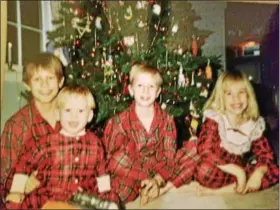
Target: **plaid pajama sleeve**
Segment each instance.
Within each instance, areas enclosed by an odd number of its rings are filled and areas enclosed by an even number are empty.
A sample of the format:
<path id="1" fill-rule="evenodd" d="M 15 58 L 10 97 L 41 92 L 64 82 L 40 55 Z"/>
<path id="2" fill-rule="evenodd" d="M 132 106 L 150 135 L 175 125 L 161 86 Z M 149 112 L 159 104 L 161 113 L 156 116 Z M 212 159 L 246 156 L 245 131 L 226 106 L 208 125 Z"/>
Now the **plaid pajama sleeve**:
<path id="1" fill-rule="evenodd" d="M 17 139 L 22 139 L 23 134 L 25 129 L 25 125 L 20 125 L 14 121 L 13 120 L 9 120 L 5 125 L 4 129 L 1 136 L 1 182 L 4 183 L 12 166 L 16 163 L 21 147 L 21 142 Z"/>
<path id="2" fill-rule="evenodd" d="M 257 159 L 257 163 L 254 165 L 250 165 L 248 169 L 248 173 L 250 174 L 251 173 L 258 167 L 265 165 L 268 167 L 268 171 L 264 174 L 264 176 L 262 180 L 262 189 L 265 189 L 271 186 L 279 181 L 279 169 L 274 159 L 274 156 L 271 148 L 268 141 L 266 137 L 261 137 L 261 138 L 257 140 L 252 143 L 252 150 L 254 154 L 255 154 Z"/>

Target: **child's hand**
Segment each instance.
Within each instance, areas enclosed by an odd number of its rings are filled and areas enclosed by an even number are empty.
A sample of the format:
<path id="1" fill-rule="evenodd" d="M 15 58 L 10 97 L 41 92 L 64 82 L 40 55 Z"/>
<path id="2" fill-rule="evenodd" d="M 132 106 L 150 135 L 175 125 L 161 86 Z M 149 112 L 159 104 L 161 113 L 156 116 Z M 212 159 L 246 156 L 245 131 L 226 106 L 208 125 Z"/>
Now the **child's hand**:
<path id="1" fill-rule="evenodd" d="M 159 187 L 156 180 L 154 179 L 146 179 L 141 182 L 141 187 L 142 189 L 140 191 L 140 202 L 142 206 L 146 204 L 151 200 L 157 197 L 158 197 L 159 193 Z"/>
<path id="2" fill-rule="evenodd" d="M 36 178 L 36 174 L 37 176 L 38 171 L 36 171 L 32 173 L 28 179 L 26 183 L 24 192 L 28 194 L 29 193 L 35 189 L 40 185 L 40 181 Z"/>
<path id="3" fill-rule="evenodd" d="M 157 174 L 152 178 L 156 180 L 159 187 L 163 187 L 165 185 L 165 181 L 160 174 Z"/>
<path id="4" fill-rule="evenodd" d="M 261 170 L 256 169 L 252 174 L 249 179 L 247 183 L 244 192 L 243 190 L 243 194 L 247 193 L 248 192 L 252 192 L 256 191 L 260 189 L 262 183 L 262 179 L 264 175 L 265 172 L 260 169 Z"/>
<path id="5" fill-rule="evenodd" d="M 6 198 L 6 201 L 12 201 L 10 202 L 20 203 L 22 202 L 24 198 L 24 194 L 18 193 L 9 193 Z"/>
<path id="6" fill-rule="evenodd" d="M 167 184 L 163 187 L 160 188 L 159 195 L 162 195 L 166 193 L 172 189 L 176 188 L 171 182 L 167 182 Z"/>

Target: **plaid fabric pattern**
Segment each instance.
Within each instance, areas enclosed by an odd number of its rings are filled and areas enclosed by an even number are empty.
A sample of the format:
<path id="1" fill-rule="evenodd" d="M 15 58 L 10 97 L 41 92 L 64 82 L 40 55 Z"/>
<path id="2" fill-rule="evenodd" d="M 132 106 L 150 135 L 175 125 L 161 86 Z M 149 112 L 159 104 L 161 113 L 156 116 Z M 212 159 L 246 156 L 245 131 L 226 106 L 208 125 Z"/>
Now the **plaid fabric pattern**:
<path id="1" fill-rule="evenodd" d="M 175 164 L 174 160 L 176 149 L 176 130 L 173 118 L 160 108 L 156 102 L 154 106 L 155 109 L 153 121 L 149 132 L 147 132 L 138 118 L 135 111 L 135 103 L 134 101 L 127 110 L 115 116 L 108 121 L 104 133 L 103 142 L 107 153 L 108 165 L 108 169 L 113 175 L 114 179 L 112 184 L 116 189 L 122 201 L 127 202 L 133 200 L 137 197 L 140 185 L 140 181 L 146 178 L 151 177 L 158 173 L 166 180 L 170 179 L 172 177 Z"/>
<path id="2" fill-rule="evenodd" d="M 34 99 L 32 102 L 24 107 L 12 116 L 6 123 L 3 131 L 1 137 L 1 182 L 5 184 L 5 179 L 6 179 L 11 168 L 16 162 L 20 153 L 22 147 L 25 143 L 33 139 L 36 140 L 45 135 L 59 131 L 61 126 L 57 122 L 56 128 L 52 128 L 49 124 L 41 115 L 35 105 Z"/>
<path id="3" fill-rule="evenodd" d="M 171 180 L 172 184 L 177 188 L 185 184 L 188 184 L 193 178 L 194 173 L 196 168 L 199 161 L 199 157 L 197 153 L 197 146 L 195 141 L 189 140 L 191 141 L 184 142 L 183 147 L 177 151 L 175 159 L 176 164 L 174 168 L 174 174 L 172 179 Z"/>
<path id="4" fill-rule="evenodd" d="M 236 181 L 234 176 L 225 173 L 216 167 L 216 165 L 222 165 L 232 163 L 236 164 L 244 168 L 247 174 L 248 179 L 251 173 L 258 167 L 261 165 L 268 165 L 268 170 L 262 180 L 262 190 L 278 182 L 279 170 L 273 159 L 273 154 L 271 149 L 266 138 L 262 136 L 257 140 L 252 143 L 252 152 L 256 155 L 257 159 L 257 163 L 254 165 L 247 163 L 243 160 L 244 156 L 228 153 L 224 148 L 220 147 L 221 140 L 219 136 L 218 125 L 216 122 L 208 118 L 202 126 L 198 141 L 198 153 L 200 157 L 200 160 L 195 171 L 195 179 L 205 186 L 212 188 L 219 188 L 230 184 Z"/>
<path id="5" fill-rule="evenodd" d="M 6 187 L 8 191 L 10 190 L 14 173 L 21 173 L 29 175 L 34 171 L 38 170 L 37 178 L 40 182 L 40 186 L 34 191 L 27 195 L 19 208 L 30 208 L 37 209 L 42 207 L 48 200 L 69 201 L 74 193 L 78 192 L 79 188 L 83 189 L 83 192 L 94 195 L 98 195 L 103 199 L 112 200 L 118 202 L 119 200 L 117 194 L 112 192 L 99 194 L 97 184 L 96 177 L 104 174 L 105 172 L 106 161 L 104 159 L 104 150 L 102 146 L 102 142 L 93 134 L 89 132 L 84 135 L 79 137 L 69 137 L 63 136 L 59 133 L 53 134 L 43 137 L 38 141 L 33 141 L 27 142 L 16 165 L 11 171 L 8 178 Z M 8 203 L 7 206 L 12 205 Z"/>

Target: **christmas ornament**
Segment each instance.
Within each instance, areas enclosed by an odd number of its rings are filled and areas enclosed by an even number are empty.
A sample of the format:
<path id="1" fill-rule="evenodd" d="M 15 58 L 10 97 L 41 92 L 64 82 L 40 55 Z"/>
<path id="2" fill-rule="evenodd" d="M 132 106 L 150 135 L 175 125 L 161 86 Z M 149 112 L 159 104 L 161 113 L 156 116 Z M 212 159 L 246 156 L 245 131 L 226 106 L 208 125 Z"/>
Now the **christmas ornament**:
<path id="1" fill-rule="evenodd" d="M 162 103 L 161 108 L 163 110 L 165 110 L 167 107 L 166 103 Z"/>
<path id="2" fill-rule="evenodd" d="M 192 118 L 191 121 L 191 126 L 190 124 L 191 129 L 190 131 L 192 135 L 196 135 L 197 128 L 199 123 L 198 124 L 199 114 L 197 112 L 193 101 L 191 99 L 189 110 L 190 110 L 190 114 Z"/>
<path id="3" fill-rule="evenodd" d="M 183 54 L 183 50 L 181 46 L 179 44 L 178 46 L 177 53 L 178 55 L 182 55 Z"/>
<path id="4" fill-rule="evenodd" d="M 212 69 L 210 65 L 210 59 L 208 59 L 208 60 L 205 72 L 206 76 L 207 79 L 211 80 L 212 78 Z"/>
<path id="5" fill-rule="evenodd" d="M 200 96 L 207 98 L 208 94 L 208 92 L 207 88 L 203 86 L 201 90 Z"/>
<path id="6" fill-rule="evenodd" d="M 135 40 L 134 36 L 127 36 L 125 37 L 124 37 L 123 41 L 125 46 L 126 46 L 130 47 L 134 45 Z"/>
<path id="7" fill-rule="evenodd" d="M 83 19 L 81 19 L 77 17 L 72 18 L 71 23 L 73 28 L 77 30 L 79 34 L 79 38 L 81 38 L 84 34 L 86 32 L 90 33 L 91 31 L 91 27 L 90 29 L 91 22 L 88 15 L 87 14 L 85 26 L 86 27 L 80 26 L 80 24 L 84 24 L 85 20 Z"/>
<path id="8" fill-rule="evenodd" d="M 119 3 L 119 4 L 121 7 L 124 6 L 124 1 L 122 1 L 120 0 Z"/>
<path id="9" fill-rule="evenodd" d="M 193 56 L 196 56 L 198 52 L 198 49 L 197 40 L 194 34 L 192 37 L 192 52 Z"/>
<path id="10" fill-rule="evenodd" d="M 186 75 L 185 80 L 185 87 L 188 87 L 190 85 L 190 81 L 188 77 Z"/>
<path id="11" fill-rule="evenodd" d="M 142 20 L 138 20 L 137 22 L 137 26 L 140 28 L 142 28 L 148 24 L 146 22 L 145 24 Z"/>
<path id="12" fill-rule="evenodd" d="M 191 86 L 195 85 L 194 76 L 195 72 L 193 70 L 192 72 L 191 85 Z"/>
<path id="13" fill-rule="evenodd" d="M 108 58 L 109 59 L 105 61 L 104 72 L 104 77 L 110 76 L 114 73 L 113 68 L 113 60 L 112 55 L 109 55 Z"/>
<path id="14" fill-rule="evenodd" d="M 197 88 L 199 88 L 203 85 L 202 84 L 201 82 L 197 82 L 196 85 Z"/>
<path id="15" fill-rule="evenodd" d="M 173 34 L 177 33 L 178 29 L 178 24 L 175 24 L 172 28 L 172 30 L 171 30 Z"/>
<path id="16" fill-rule="evenodd" d="M 124 80 L 123 95 L 127 96 L 128 94 L 129 96 L 128 84 L 128 80 L 129 78 L 127 74 L 124 74 Z"/>
<path id="17" fill-rule="evenodd" d="M 183 67 L 181 62 L 176 62 L 180 65 L 179 70 L 178 81 L 178 85 L 179 89 L 180 87 L 184 87 L 185 85 L 185 77 L 183 73 Z"/>
<path id="18" fill-rule="evenodd" d="M 139 9 L 137 10 L 141 9 L 145 9 L 148 3 L 147 1 L 137 1 L 136 5 L 136 9 Z"/>
<path id="19" fill-rule="evenodd" d="M 160 15 L 161 11 L 161 6 L 157 4 L 155 4 L 154 3 L 153 8 L 152 10 L 154 14 L 159 15 Z"/>
<path id="20" fill-rule="evenodd" d="M 130 20 L 132 17 L 133 16 L 132 9 L 131 5 L 129 5 L 126 10 L 124 17 L 126 20 Z"/>
<path id="21" fill-rule="evenodd" d="M 95 20 L 95 24 L 96 28 L 100 30 L 101 28 L 102 30 L 101 19 L 102 21 L 101 17 L 97 16 Z"/>

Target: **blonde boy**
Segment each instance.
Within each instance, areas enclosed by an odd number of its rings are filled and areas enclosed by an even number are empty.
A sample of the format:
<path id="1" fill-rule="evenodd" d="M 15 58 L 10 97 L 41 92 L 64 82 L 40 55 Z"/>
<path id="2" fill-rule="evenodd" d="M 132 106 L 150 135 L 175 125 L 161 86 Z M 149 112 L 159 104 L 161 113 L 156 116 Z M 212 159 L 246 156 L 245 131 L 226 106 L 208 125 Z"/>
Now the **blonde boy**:
<path id="1" fill-rule="evenodd" d="M 62 127 L 60 132 L 48 135 L 41 138 L 37 141 L 27 142 L 17 163 L 13 174 L 11 174 L 12 180 L 7 179 L 7 187 L 10 193 L 6 199 L 12 201 L 7 204 L 7 207 L 26 209 L 26 208 L 39 209 L 50 200 L 63 201 L 70 201 L 73 195 L 81 191 L 86 193 L 95 195 L 103 192 L 101 198 L 111 200 L 118 201 L 117 195 L 107 191 L 111 188 L 102 186 L 98 183 L 96 178 L 106 172 L 105 171 L 104 153 L 101 141 L 91 132 L 85 131 L 86 124 L 92 120 L 93 116 L 93 110 L 95 107 L 95 102 L 91 93 L 87 87 L 64 87 L 59 94 L 57 98 L 57 116 Z M 18 174 L 30 176 L 32 171 L 39 171 L 36 177 L 40 182 L 40 186 L 35 190 L 23 196 L 18 200 L 10 199 L 11 195 L 19 192 L 13 191 L 13 186 L 17 184 L 20 180 L 14 175 Z M 96 208 L 100 209 L 100 206 L 107 202 L 106 208 L 110 208 L 110 205 L 116 205 L 111 202 L 101 201 L 97 198 L 92 201 L 92 205 L 96 204 Z"/>
<path id="2" fill-rule="evenodd" d="M 162 78 L 158 70 L 149 66 L 140 64 L 135 64 L 132 68 L 130 74 L 130 80 L 129 91 L 134 100 L 128 109 L 121 113 L 111 118 L 108 122 L 104 132 L 103 142 L 106 149 L 108 161 L 108 168 L 112 176 L 112 188 L 116 190 L 123 202 L 128 202 L 134 200 L 138 195 L 140 190 L 142 205 L 148 202 L 147 192 L 152 196 L 157 196 L 159 192 L 159 187 L 163 185 L 172 175 L 174 167 L 174 158 L 176 147 L 176 130 L 173 117 L 162 110 L 156 100 L 159 95 L 161 90 Z"/>

